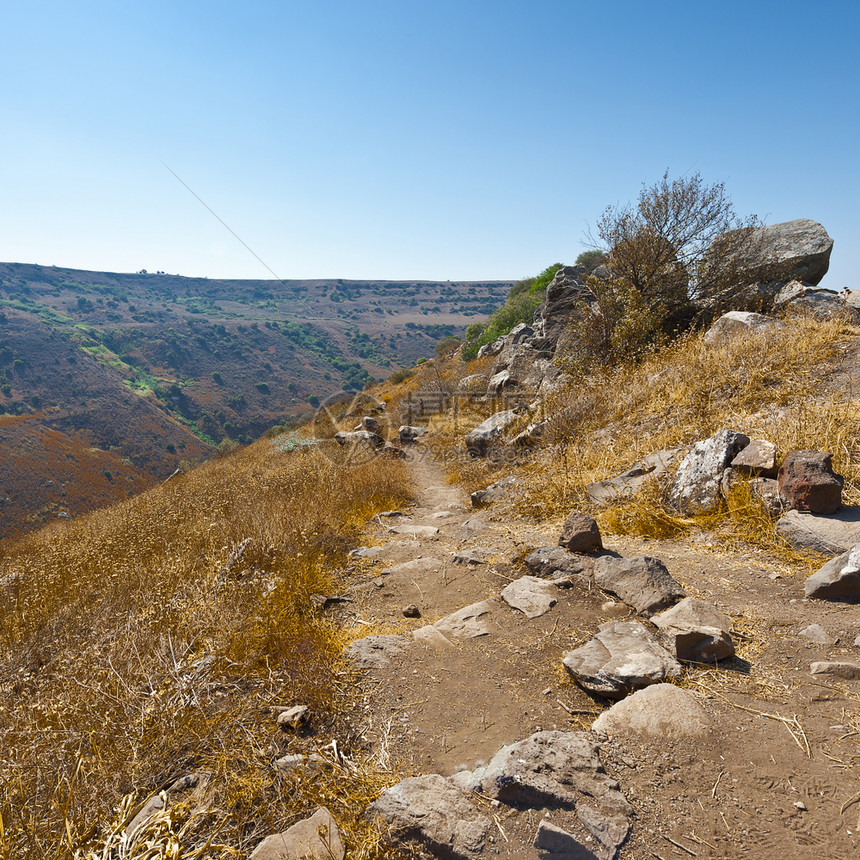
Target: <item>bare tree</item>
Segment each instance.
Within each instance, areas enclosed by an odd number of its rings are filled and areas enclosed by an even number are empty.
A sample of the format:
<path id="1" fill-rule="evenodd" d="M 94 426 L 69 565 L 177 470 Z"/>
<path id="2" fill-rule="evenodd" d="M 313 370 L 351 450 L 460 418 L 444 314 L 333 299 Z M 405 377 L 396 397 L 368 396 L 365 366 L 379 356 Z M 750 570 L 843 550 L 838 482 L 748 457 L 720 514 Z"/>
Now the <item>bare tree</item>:
<path id="1" fill-rule="evenodd" d="M 722 183 L 706 185 L 698 173 L 670 181 L 667 171 L 656 185 L 642 188 L 635 205 L 608 206 L 598 221 L 599 248 L 607 255 L 594 273 L 584 277 L 592 297 L 590 306 L 582 309 L 579 324 L 582 356 L 594 360 L 616 360 L 637 355 L 690 326 L 697 318 L 714 315 L 734 303 L 756 277 L 749 269 L 759 220 L 754 216 L 738 218 Z"/>

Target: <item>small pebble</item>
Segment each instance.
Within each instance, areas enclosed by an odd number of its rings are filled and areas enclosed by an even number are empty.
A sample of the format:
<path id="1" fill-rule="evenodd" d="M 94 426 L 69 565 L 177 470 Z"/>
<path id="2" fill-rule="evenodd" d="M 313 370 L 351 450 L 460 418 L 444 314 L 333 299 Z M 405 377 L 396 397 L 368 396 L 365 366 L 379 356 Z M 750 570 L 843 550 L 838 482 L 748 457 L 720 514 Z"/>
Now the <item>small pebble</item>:
<path id="1" fill-rule="evenodd" d="M 411 604 L 406 606 L 402 609 L 402 613 L 404 617 L 409 618 L 419 618 L 421 615 L 420 611 L 416 605 Z"/>
<path id="2" fill-rule="evenodd" d="M 374 582 L 375 586 L 379 588 L 380 588 L 384 587 L 385 583 L 384 579 L 382 577 L 378 577 Z"/>
<path id="3" fill-rule="evenodd" d="M 794 805 L 794 807 L 801 811 L 807 811 L 807 806 L 801 801 L 795 801 L 793 805 Z"/>

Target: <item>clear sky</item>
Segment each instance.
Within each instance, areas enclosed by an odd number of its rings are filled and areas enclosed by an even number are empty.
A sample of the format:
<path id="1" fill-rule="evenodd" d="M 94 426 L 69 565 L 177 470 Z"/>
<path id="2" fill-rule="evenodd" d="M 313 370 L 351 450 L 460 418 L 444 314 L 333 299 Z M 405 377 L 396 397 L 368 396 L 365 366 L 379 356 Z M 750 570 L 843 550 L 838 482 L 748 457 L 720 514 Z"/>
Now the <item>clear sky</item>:
<path id="1" fill-rule="evenodd" d="M 536 0 L 205 0 L 31 0 L 5 4 L 0 49 L 0 260 L 115 271 L 162 270 L 191 276 L 269 278 L 271 274 L 164 166 L 171 168 L 281 278 L 313 277 L 461 279 L 514 278 L 533 274 L 555 261 L 570 262 L 586 247 L 585 235 L 605 205 L 633 200 L 643 184 L 698 169 L 706 182 L 724 182 L 740 214 L 756 213 L 770 223 L 808 216 L 823 223 L 836 242 L 825 287 L 860 286 L 860 2 L 841 2 L 703 2 Z"/>

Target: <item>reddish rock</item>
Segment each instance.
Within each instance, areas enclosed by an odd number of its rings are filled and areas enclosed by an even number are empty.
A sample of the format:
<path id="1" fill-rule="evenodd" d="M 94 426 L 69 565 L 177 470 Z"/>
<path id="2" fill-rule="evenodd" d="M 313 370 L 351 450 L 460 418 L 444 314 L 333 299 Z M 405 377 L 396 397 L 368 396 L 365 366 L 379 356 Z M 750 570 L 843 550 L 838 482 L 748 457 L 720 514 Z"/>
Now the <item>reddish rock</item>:
<path id="1" fill-rule="evenodd" d="M 841 475 L 834 473 L 832 467 L 832 454 L 824 452 L 807 450 L 789 452 L 780 468 L 778 477 L 780 493 L 787 499 L 793 509 L 821 514 L 833 514 L 841 507 L 841 497 L 844 479 Z"/>
<path id="2" fill-rule="evenodd" d="M 597 523 L 591 516 L 578 512 L 573 512 L 566 518 L 559 540 L 559 545 L 573 552 L 589 552 L 603 550 L 602 540 Z"/>

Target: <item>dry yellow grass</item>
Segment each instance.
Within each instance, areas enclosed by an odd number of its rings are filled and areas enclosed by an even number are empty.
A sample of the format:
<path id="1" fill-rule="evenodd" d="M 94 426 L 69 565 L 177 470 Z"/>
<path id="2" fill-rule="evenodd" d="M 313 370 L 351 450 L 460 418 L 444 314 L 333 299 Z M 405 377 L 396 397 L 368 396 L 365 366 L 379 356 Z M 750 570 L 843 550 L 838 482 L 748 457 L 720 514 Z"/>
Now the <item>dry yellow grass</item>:
<path id="1" fill-rule="evenodd" d="M 233 456 L 206 465 L 125 503 L 2 547 L 0 577 L 0 858 L 120 857 L 109 850 L 111 828 L 122 808 L 191 771 L 210 774 L 201 814 L 178 807 L 154 826 L 161 834 L 158 850 L 181 844 L 179 853 L 150 856 L 189 857 L 218 830 L 215 842 L 232 848 L 208 847 L 204 857 L 234 856 L 263 836 L 283 829 L 324 801 L 341 822 L 352 844 L 371 857 L 373 836 L 356 815 L 384 777 L 357 765 L 335 768 L 320 779 L 299 782 L 277 774 L 271 763 L 288 745 L 276 727 L 272 706 L 304 703 L 312 707 L 318 737 L 339 737 L 345 753 L 350 754 L 339 675 L 340 634 L 315 608 L 311 596 L 331 590 L 334 576 L 370 515 L 405 502 L 409 492 L 406 472 L 398 462 L 378 462 L 347 469 L 310 448 L 282 454 L 267 439 Z"/>

